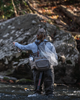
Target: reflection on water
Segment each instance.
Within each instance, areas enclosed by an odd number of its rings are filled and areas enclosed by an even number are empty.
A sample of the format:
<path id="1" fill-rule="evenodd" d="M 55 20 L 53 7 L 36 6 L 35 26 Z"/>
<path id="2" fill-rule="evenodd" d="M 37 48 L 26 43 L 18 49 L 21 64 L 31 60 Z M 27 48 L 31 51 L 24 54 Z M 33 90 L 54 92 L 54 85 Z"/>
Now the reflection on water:
<path id="1" fill-rule="evenodd" d="M 17 94 L 23 95 L 27 95 L 33 92 L 33 87 L 34 89 L 33 85 L 15 85 L 9 84 L 11 85 L 5 84 L 0 84 L 0 93 L 14 94 L 16 95 Z"/>
<path id="2" fill-rule="evenodd" d="M 19 85 L 5 84 L 0 84 L 0 100 L 19 100 L 17 99 L 22 100 L 38 100 L 36 99 L 43 100 L 54 100 L 49 98 L 48 98 L 44 96 L 37 98 L 30 98 L 26 97 L 29 95 L 27 94 L 33 94 L 34 87 L 32 86 L 34 85 Z M 57 100 L 80 100 L 80 90 L 79 89 L 75 87 L 76 88 L 72 87 L 61 86 L 57 86 L 55 87 L 54 88 L 54 99 Z"/>

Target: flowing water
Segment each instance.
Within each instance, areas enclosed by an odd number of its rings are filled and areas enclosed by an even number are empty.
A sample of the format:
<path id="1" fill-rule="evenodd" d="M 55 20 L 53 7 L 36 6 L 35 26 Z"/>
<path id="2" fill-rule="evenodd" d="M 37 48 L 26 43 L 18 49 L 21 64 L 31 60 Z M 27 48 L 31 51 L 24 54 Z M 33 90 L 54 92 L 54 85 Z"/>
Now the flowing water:
<path id="1" fill-rule="evenodd" d="M 26 97 L 30 94 L 34 94 L 33 93 L 34 88 L 33 85 L 21 85 L 7 84 L 0 84 L 0 100 L 80 100 L 80 89 L 76 87 L 72 87 L 62 86 L 58 86 L 54 87 L 54 98 L 49 98 L 46 96 L 32 97 Z"/>

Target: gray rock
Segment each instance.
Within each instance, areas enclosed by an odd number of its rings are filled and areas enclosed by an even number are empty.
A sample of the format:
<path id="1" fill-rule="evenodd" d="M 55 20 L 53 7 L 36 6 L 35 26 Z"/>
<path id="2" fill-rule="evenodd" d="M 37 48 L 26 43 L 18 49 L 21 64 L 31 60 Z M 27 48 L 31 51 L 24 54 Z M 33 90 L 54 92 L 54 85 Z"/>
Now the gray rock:
<path id="1" fill-rule="evenodd" d="M 59 60 L 59 65 L 57 66 L 61 66 L 66 70 L 64 74 L 62 71 L 65 80 L 66 79 L 65 75 L 65 73 L 67 77 L 71 77 L 71 78 L 69 79 L 73 79 L 71 76 L 71 74 L 73 70 L 73 66 L 75 66 L 75 60 L 79 59 L 78 58 L 78 55 L 79 53 L 76 47 L 77 46 L 76 42 L 71 34 L 63 30 L 61 30 L 57 27 L 54 25 L 48 24 L 50 23 L 45 23 L 41 22 L 41 18 L 34 14 L 35 15 L 29 14 L 26 15 L 17 17 L 16 17 L 6 21 L 2 23 L 0 23 L 0 61 L 4 64 L 2 65 L 0 65 L 0 69 L 4 71 L 6 70 L 6 64 L 10 70 L 11 68 L 12 70 L 12 74 L 17 71 L 18 74 L 24 74 L 24 71 L 25 69 L 28 70 L 27 74 L 24 76 L 32 74 L 28 64 L 28 61 L 29 51 L 26 56 L 22 58 L 22 52 L 18 52 L 17 47 L 16 48 L 13 44 L 14 41 L 23 44 L 27 45 L 27 44 L 35 41 L 36 40 L 36 36 L 37 30 L 41 27 L 45 28 L 47 36 L 46 38 L 53 43 L 55 47 L 57 52 L 60 59 Z M 62 78 L 61 73 L 59 76 L 59 72 L 55 72 L 56 77 L 58 74 L 59 79 L 63 79 Z M 67 72 L 70 70 L 66 68 L 68 67 L 66 66 L 71 66 L 71 70 L 68 74 Z M 55 67 L 55 70 L 61 68 L 59 67 Z M 21 69 L 23 65 L 26 67 L 23 69 Z M 63 61 L 65 65 L 65 67 L 64 68 L 63 66 Z M 16 62 L 18 63 L 13 63 L 12 65 L 12 62 Z M 29 78 L 31 77 L 32 79 L 32 76 L 29 76 Z M 18 72 L 22 72 L 20 73 L 18 73 Z M 61 80 L 59 81 L 62 82 Z M 4 65 L 4 67 L 2 66 Z"/>

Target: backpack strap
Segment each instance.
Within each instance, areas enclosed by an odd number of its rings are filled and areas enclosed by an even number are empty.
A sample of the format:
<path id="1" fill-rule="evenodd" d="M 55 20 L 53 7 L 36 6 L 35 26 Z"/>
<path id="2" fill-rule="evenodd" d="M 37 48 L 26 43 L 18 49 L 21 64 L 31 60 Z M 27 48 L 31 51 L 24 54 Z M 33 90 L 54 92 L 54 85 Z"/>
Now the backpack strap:
<path id="1" fill-rule="evenodd" d="M 39 57 L 39 45 L 40 43 L 39 42 L 35 42 L 35 43 L 37 46 L 37 57 Z M 47 42 L 50 42 L 48 41 L 43 41 L 45 44 L 45 46 Z"/>
<path id="2" fill-rule="evenodd" d="M 35 43 L 37 46 L 37 57 L 39 57 L 39 44 L 41 43 L 36 42 Z"/>

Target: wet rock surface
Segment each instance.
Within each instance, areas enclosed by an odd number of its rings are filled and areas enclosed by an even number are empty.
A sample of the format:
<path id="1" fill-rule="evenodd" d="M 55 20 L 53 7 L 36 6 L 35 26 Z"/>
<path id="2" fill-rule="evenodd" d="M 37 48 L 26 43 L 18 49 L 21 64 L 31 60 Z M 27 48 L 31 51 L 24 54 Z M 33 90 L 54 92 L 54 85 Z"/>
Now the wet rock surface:
<path id="1" fill-rule="evenodd" d="M 11 95 L 6 95 L 8 94 L 4 95 L 6 96 L 2 95 L 2 100 L 6 100 L 4 99 L 11 100 L 17 99 L 22 100 L 27 100 L 25 99 L 30 100 L 55 100 L 53 99 L 58 100 L 79 100 L 80 98 L 78 97 L 69 97 L 65 96 L 67 97 L 63 96 L 57 97 L 56 96 L 53 98 L 49 98 L 42 96 L 44 97 L 33 97 L 29 98 L 26 96 L 21 96 L 17 95 L 16 97 Z"/>
<path id="2" fill-rule="evenodd" d="M 33 85 L 12 85 L 8 84 L 10 85 L 0 84 L 0 99 L 3 100 L 15 100 L 13 99 L 18 100 L 80 100 L 80 90 L 79 89 L 75 87 L 76 88 L 71 87 L 63 86 L 54 87 L 54 97 L 50 98 L 50 97 L 43 95 L 45 94 L 41 95 L 40 95 L 36 97 L 28 97 L 29 94 L 33 94 L 33 88 L 34 90 Z"/>
<path id="3" fill-rule="evenodd" d="M 68 84 L 75 83 L 77 80 L 72 77 L 73 70 L 75 65 L 75 60 L 79 59 L 78 58 L 78 55 L 79 53 L 76 47 L 78 47 L 77 46 L 76 42 L 71 34 L 65 31 L 59 29 L 57 26 L 49 24 L 50 23 L 44 23 L 42 19 L 36 15 L 28 14 L 23 16 L 13 18 L 4 22 L 0 23 L 0 74 L 3 75 L 7 75 L 12 76 L 18 78 L 23 78 L 32 79 L 32 74 L 28 61 L 29 54 L 32 52 L 30 51 L 25 52 L 27 51 L 18 52 L 18 48 L 13 45 L 14 40 L 16 42 L 22 43 L 21 44 L 25 45 L 34 41 L 35 41 L 36 37 L 37 30 L 41 27 L 45 28 L 47 36 L 46 39 L 47 39 L 53 43 L 55 47 L 59 57 L 59 65 L 55 67 L 55 81 L 58 83 L 64 83 Z M 73 79 L 73 83 L 72 81 Z M 69 80 L 66 80 L 67 79 Z"/>

